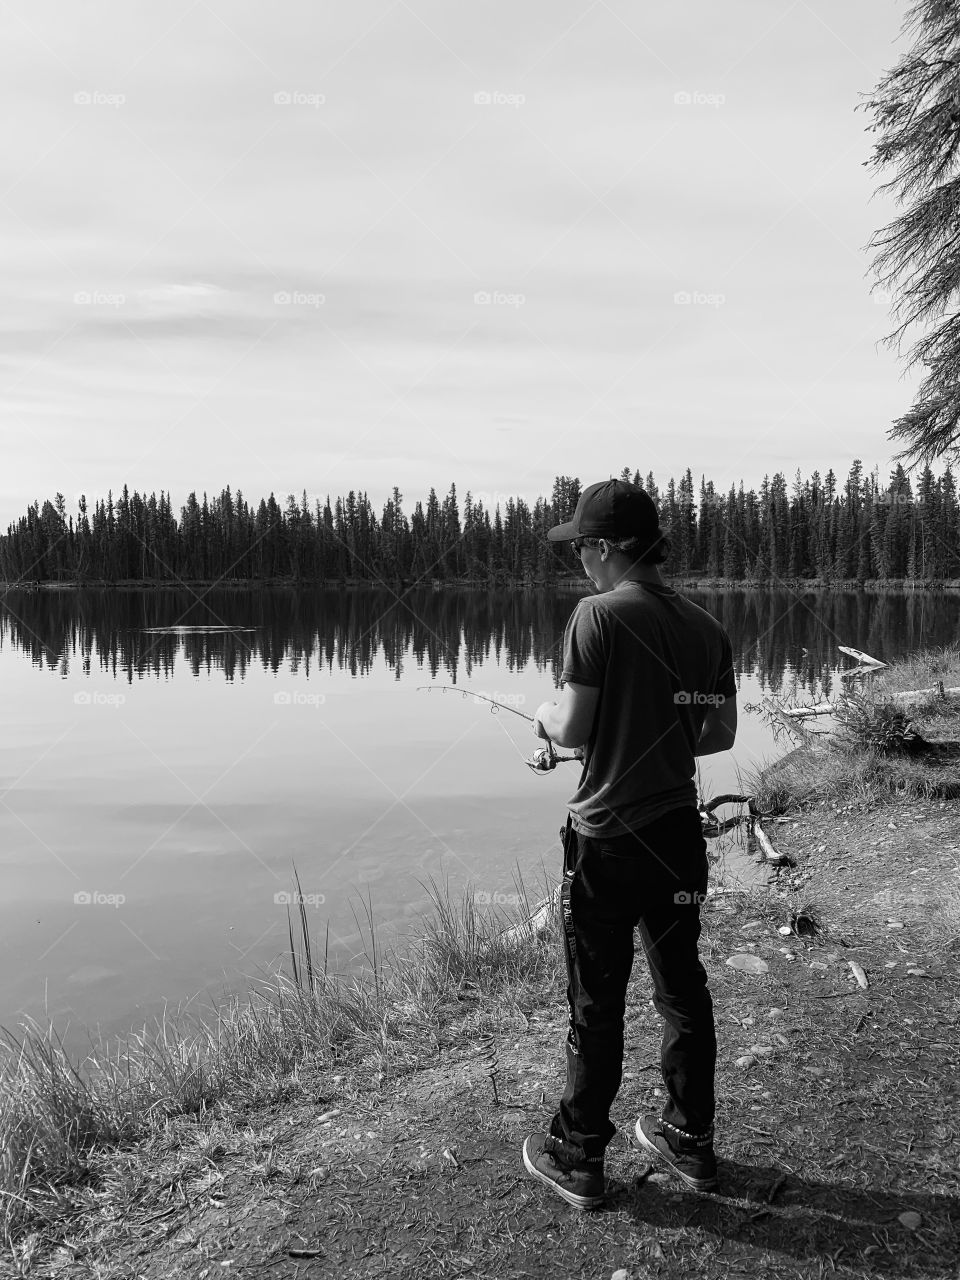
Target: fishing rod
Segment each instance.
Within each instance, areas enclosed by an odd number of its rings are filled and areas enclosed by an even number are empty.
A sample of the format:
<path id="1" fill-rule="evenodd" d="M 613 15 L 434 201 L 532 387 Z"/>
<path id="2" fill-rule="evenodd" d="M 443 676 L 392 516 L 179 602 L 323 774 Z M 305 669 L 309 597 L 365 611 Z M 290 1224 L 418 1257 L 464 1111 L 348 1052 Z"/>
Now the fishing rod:
<path id="1" fill-rule="evenodd" d="M 582 762 L 579 756 L 566 756 L 558 755 L 551 740 L 547 737 L 545 746 L 537 749 L 529 759 L 524 758 L 524 763 L 533 771 L 539 775 L 552 771 L 558 763 L 571 762 Z M 443 693 L 450 691 L 490 704 L 491 714 L 497 715 L 501 709 L 505 709 L 534 724 L 534 718 L 514 707 L 483 694 L 473 692 L 460 686 L 439 685 L 417 686 L 417 691 L 431 691 L 438 689 Z"/>

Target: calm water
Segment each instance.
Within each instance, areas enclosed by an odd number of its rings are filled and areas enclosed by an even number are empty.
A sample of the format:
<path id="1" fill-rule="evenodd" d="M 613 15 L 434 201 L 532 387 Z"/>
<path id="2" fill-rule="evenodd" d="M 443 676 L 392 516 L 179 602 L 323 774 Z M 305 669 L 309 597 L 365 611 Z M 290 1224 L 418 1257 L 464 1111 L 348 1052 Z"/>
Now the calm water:
<path id="1" fill-rule="evenodd" d="M 578 598 L 574 593 L 416 592 L 398 601 L 387 591 L 212 593 L 9 593 L 0 607 L 0 678 L 7 729 L 1 746 L 0 1024 L 14 1028 L 23 1013 L 53 1016 L 75 1044 L 87 1024 L 118 1030 L 198 992 L 201 1005 L 281 961 L 286 949 L 287 909 L 275 898 L 291 890 L 295 862 L 317 936 L 330 924 L 330 951 L 342 968 L 359 960 L 365 895 L 385 933 L 408 928 L 427 907 L 429 877 L 503 901 L 515 892 L 516 867 L 536 894 L 542 874 L 558 872 L 557 832 L 576 781 L 570 765 L 538 778 L 520 763 L 537 744 L 526 721 L 456 695 L 417 692 L 418 684 L 455 682 L 531 711 L 555 690 L 563 627 Z M 685 592 L 725 624 L 733 640 L 742 706 L 765 693 L 828 696 L 849 661 L 836 651 L 840 642 L 888 659 L 920 647 L 954 642 L 960 630 L 960 596 L 938 594 Z M 736 751 L 700 763 L 704 793 L 737 789 L 737 771 L 780 751 L 757 717 L 743 713 Z"/>

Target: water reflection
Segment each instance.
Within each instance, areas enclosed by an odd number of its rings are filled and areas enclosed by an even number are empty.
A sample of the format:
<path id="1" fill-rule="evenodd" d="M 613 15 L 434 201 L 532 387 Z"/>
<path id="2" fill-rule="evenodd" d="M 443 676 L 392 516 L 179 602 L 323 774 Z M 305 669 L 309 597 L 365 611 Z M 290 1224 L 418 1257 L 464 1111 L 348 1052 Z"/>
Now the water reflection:
<path id="1" fill-rule="evenodd" d="M 172 676 L 178 656 L 194 675 L 220 669 L 228 680 L 245 679 L 251 664 L 276 673 L 282 669 L 344 671 L 361 678 L 382 662 L 399 682 L 410 662 L 433 676 L 469 679 L 478 664 L 493 662 L 509 673 L 529 667 L 559 675 L 559 641 L 578 594 L 572 590 L 496 591 L 415 590 L 400 596 L 383 589 L 220 591 L 66 591 L 9 593 L 0 612 L 0 641 L 28 654 L 33 663 L 67 676 L 75 662 L 87 673 L 102 672 L 121 678 Z M 752 675 L 765 690 L 830 693 L 841 642 L 886 660 L 917 648 L 953 643 L 960 632 L 960 592 L 805 592 L 688 589 L 683 593 L 721 620 L 731 636 L 738 675 Z"/>

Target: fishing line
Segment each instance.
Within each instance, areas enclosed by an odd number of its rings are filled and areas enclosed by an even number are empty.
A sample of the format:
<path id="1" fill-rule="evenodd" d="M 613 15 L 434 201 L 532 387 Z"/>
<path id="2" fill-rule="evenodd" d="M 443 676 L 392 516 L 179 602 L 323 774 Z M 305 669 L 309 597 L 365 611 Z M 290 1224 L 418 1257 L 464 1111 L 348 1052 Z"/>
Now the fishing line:
<path id="1" fill-rule="evenodd" d="M 520 749 L 508 733 L 504 730 L 508 739 L 527 767 L 539 775 L 552 771 L 558 763 L 569 762 L 582 763 L 578 756 L 564 756 L 558 755 L 550 739 L 546 738 L 546 745 L 537 749 L 529 759 L 524 757 Z M 448 691 L 457 693 L 464 697 L 471 697 L 476 701 L 483 701 L 490 705 L 491 714 L 498 715 L 500 710 L 507 710 L 534 724 L 534 717 L 515 708 L 481 693 L 475 693 L 461 686 L 438 685 L 418 686 L 417 690 L 431 692 L 438 688 L 442 694 Z"/>
<path id="2" fill-rule="evenodd" d="M 506 729 L 502 721 L 495 715 L 496 721 L 509 742 L 525 764 L 529 762 L 518 745 Z"/>

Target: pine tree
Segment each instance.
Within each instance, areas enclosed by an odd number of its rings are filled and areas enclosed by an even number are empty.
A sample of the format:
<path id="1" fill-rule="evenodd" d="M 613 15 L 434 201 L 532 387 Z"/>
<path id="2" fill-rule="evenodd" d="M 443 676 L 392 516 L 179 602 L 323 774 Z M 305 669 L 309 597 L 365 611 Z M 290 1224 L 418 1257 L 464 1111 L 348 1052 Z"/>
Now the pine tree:
<path id="1" fill-rule="evenodd" d="M 880 133 L 869 166 L 876 171 L 893 170 L 895 175 L 878 189 L 893 194 L 908 209 L 871 238 L 878 283 L 894 294 L 893 316 L 897 326 L 886 342 L 899 348 L 910 325 L 933 325 L 911 348 L 907 367 L 921 365 L 926 371 L 913 407 L 895 422 L 889 435 L 907 443 L 897 458 L 927 462 L 945 453 L 960 454 L 960 316 L 956 312 L 943 319 L 949 307 L 956 307 L 958 285 L 956 229 L 960 221 L 960 183 L 956 180 L 960 147 L 960 6 L 947 0 L 919 0 L 906 14 L 902 33 L 913 33 L 913 45 L 861 106 L 872 116 L 870 131 Z"/>

